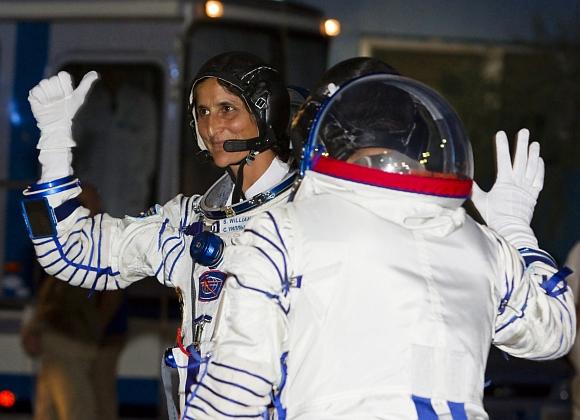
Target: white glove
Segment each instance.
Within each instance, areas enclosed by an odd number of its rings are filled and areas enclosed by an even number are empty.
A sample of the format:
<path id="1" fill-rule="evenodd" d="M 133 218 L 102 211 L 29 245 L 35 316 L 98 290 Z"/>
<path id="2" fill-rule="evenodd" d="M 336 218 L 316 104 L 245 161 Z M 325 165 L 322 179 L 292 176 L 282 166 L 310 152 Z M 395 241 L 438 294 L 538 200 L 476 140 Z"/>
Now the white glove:
<path id="1" fill-rule="evenodd" d="M 37 121 L 37 125 L 41 131 L 41 135 L 37 148 L 42 150 L 70 148 L 76 146 L 72 137 L 72 120 L 78 110 L 83 103 L 92 83 L 99 77 L 95 71 L 87 72 L 77 88 L 73 90 L 71 77 L 67 72 L 61 71 L 58 75 L 43 80 L 30 91 L 28 98 L 33 114 Z"/>
<path id="2" fill-rule="evenodd" d="M 517 143 L 514 161 L 512 165 L 507 137 L 504 131 L 497 132 L 495 139 L 496 143 L 497 173 L 496 181 L 489 192 L 482 191 L 478 185 L 474 183 L 471 199 L 487 225 L 503 236 L 513 245 L 518 248 L 527 247 L 537 248 L 538 244 L 530 225 L 537 198 L 543 186 L 544 178 L 544 163 L 539 154 L 540 150 L 539 143 L 533 142 L 528 149 L 529 133 L 528 129 L 521 129 L 517 135 Z"/>

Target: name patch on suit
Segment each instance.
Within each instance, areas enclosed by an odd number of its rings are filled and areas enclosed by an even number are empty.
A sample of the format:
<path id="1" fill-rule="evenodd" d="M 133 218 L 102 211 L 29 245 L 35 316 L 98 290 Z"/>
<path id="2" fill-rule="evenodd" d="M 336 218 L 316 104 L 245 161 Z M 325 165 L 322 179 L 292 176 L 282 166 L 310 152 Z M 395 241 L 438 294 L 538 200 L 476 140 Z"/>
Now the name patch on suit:
<path id="1" fill-rule="evenodd" d="M 198 300 L 204 302 L 216 300 L 220 294 L 226 279 L 226 274 L 220 271 L 216 270 L 205 271 L 200 277 L 199 280 L 199 293 Z"/>

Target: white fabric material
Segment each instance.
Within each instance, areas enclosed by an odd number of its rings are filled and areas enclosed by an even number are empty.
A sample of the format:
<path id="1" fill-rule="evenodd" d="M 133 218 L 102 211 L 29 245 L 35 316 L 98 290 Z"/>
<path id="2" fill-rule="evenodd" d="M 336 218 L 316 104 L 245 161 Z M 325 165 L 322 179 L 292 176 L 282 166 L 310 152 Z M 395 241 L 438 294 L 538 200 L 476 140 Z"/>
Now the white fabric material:
<path id="1" fill-rule="evenodd" d="M 282 181 L 287 175 L 289 171 L 289 165 L 277 157 L 275 157 L 268 168 L 245 192 L 245 196 L 249 199 L 262 192 L 270 189 Z"/>
<path id="2" fill-rule="evenodd" d="M 61 149 L 52 149 L 40 150 L 39 153 L 38 159 L 41 165 L 41 176 L 38 182 L 42 183 L 68 176 L 73 174 L 72 163 L 72 153 L 70 148 L 65 148 Z"/>
<path id="3" fill-rule="evenodd" d="M 266 405 L 255 396 L 266 395 L 282 385 L 281 356 L 287 351 L 287 375 L 281 401 L 287 409 L 287 419 L 409 419 L 418 417 L 411 395 L 428 398 L 439 418 L 449 418 L 449 401 L 463 404 L 467 419 L 488 419 L 482 404 L 486 360 L 491 343 L 514 356 L 540 360 L 560 357 L 567 352 L 574 338 L 575 325 L 574 308 L 570 289 L 552 298 L 539 285 L 558 270 L 538 259 L 526 268 L 518 251 L 492 230 L 478 224 L 450 201 L 355 184 L 308 171 L 293 202 L 251 220 L 233 246 L 226 249 L 224 270 L 230 273 L 225 287 L 221 321 L 214 334 L 215 342 L 210 361 L 198 377 L 206 386 L 196 386 L 187 405 L 187 418 L 216 419 L 243 414 L 264 412 Z M 242 402 L 247 406 L 232 405 L 228 398 Z"/>
<path id="4" fill-rule="evenodd" d="M 67 72 L 61 71 L 55 76 L 43 80 L 29 92 L 28 100 L 41 133 L 37 148 L 40 149 L 39 159 L 42 169 L 40 183 L 46 182 L 72 174 L 72 154 L 70 149 L 76 145 L 72 137 L 72 120 L 83 102 L 94 81 L 99 78 L 95 71 L 87 72 L 77 88 L 73 90 L 71 77 Z"/>
<path id="5" fill-rule="evenodd" d="M 481 190 L 477 184 L 473 184 L 472 201 L 487 224 L 487 225 L 503 236 L 514 246 L 518 248 L 530 247 L 538 249 L 538 243 L 530 227 L 534 209 L 538 195 L 542 189 L 544 180 L 544 163 L 539 154 L 540 150 L 539 143 L 533 142 L 528 149 L 529 133 L 528 129 L 521 129 L 517 135 L 517 144 L 515 157 L 512 165 L 506 133 L 501 131 L 496 134 L 496 154 L 498 171 L 496 181 L 491 190 L 487 193 Z"/>
<path id="6" fill-rule="evenodd" d="M 189 252 L 192 237 L 185 234 L 185 227 L 203 219 L 196 206 L 200 196 L 187 197 L 179 195 L 162 206 L 156 206 L 154 215 L 138 218 L 127 216 L 121 220 L 103 213 L 89 218 L 89 210 L 81 207 L 57 225 L 58 238 L 33 241 L 40 264 L 46 272 L 73 285 L 98 290 L 112 290 L 123 288 L 146 277 L 155 276 L 161 284 L 178 289 L 183 299 L 183 314 L 182 323 L 183 345 L 187 348 L 193 341 L 193 314 L 203 321 L 200 346 L 202 357 L 210 350 L 214 326 L 220 317 L 218 312 L 221 297 L 210 301 L 192 301 L 192 297 L 200 295 L 199 285 L 201 275 L 212 270 L 206 267 L 193 264 Z M 254 215 L 265 211 L 287 201 L 289 191 L 249 212 L 219 221 L 222 225 L 241 227 Z M 71 197 L 72 190 L 76 196 L 81 189 L 75 189 L 49 196 L 50 203 L 54 208 Z M 182 367 L 179 371 L 180 381 L 179 390 L 182 409 L 185 401 L 185 385 L 188 370 Z M 226 245 L 241 232 L 241 228 L 218 230 Z M 187 366 L 187 356 L 178 349 L 175 353 L 178 366 Z M 264 180 L 265 185 L 275 185 L 279 180 Z M 208 226 L 218 221 L 206 220 Z M 280 175 L 275 169 L 274 174 Z"/>
<path id="7" fill-rule="evenodd" d="M 72 126 L 72 119 L 82 104 L 93 82 L 98 78 L 98 74 L 93 71 L 86 73 L 78 87 L 73 90 L 71 77 L 67 72 L 61 71 L 55 76 L 43 80 L 30 91 L 28 99 L 34 116 L 41 131 L 41 137 L 37 145 L 37 149 L 58 149 L 74 147 L 75 143 L 72 138 L 71 130 Z"/>
<path id="8" fill-rule="evenodd" d="M 245 197 L 249 199 L 262 192 L 269 190 L 282 181 L 287 175 L 290 169 L 288 164 L 276 157 L 275 157 L 268 168 L 245 192 Z M 227 206 L 232 204 L 233 188 L 226 202 Z"/>

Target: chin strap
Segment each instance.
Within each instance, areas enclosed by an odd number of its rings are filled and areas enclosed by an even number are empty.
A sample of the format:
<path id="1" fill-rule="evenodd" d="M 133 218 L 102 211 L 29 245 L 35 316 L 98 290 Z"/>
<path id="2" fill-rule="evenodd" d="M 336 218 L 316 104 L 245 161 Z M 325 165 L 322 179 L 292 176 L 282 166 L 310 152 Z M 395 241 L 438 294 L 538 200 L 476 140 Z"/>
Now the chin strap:
<path id="1" fill-rule="evenodd" d="M 242 190 L 244 175 L 244 166 L 251 164 L 259 153 L 268 149 L 274 144 L 273 139 L 276 138 L 273 130 L 271 126 L 268 126 L 264 131 L 266 132 L 266 136 L 260 136 L 244 140 L 234 139 L 236 140 L 226 140 L 223 145 L 225 152 L 232 152 L 249 151 L 248 155 L 243 159 L 233 165 L 239 165 L 235 177 L 230 165 L 227 170 L 227 171 L 234 182 L 234 189 L 232 195 L 232 204 L 236 204 L 246 198 Z"/>
<path id="2" fill-rule="evenodd" d="M 259 152 L 251 150 L 249 154 L 243 159 L 236 163 L 238 167 L 237 173 L 234 175 L 233 171 L 230 166 L 227 167 L 227 171 L 231 178 L 234 182 L 234 189 L 232 195 L 232 204 L 236 204 L 241 201 L 246 200 L 244 193 L 242 190 L 244 177 L 244 167 L 254 161 Z"/>

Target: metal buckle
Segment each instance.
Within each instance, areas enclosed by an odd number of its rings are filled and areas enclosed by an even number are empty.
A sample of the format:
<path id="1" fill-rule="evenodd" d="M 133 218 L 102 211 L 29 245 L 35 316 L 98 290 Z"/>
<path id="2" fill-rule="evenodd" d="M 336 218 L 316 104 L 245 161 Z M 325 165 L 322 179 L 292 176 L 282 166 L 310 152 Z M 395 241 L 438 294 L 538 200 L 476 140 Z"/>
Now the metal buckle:
<path id="1" fill-rule="evenodd" d="M 261 97 L 256 100 L 255 105 L 257 108 L 261 110 L 262 109 L 266 106 L 267 102 L 263 97 Z"/>

